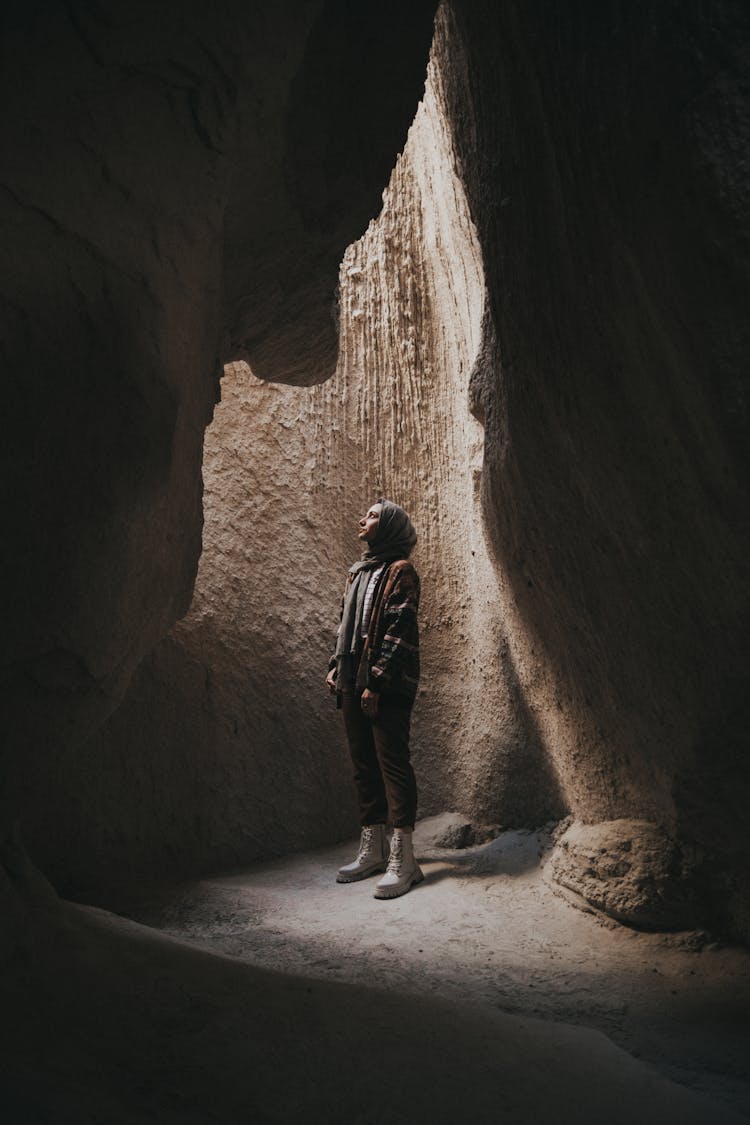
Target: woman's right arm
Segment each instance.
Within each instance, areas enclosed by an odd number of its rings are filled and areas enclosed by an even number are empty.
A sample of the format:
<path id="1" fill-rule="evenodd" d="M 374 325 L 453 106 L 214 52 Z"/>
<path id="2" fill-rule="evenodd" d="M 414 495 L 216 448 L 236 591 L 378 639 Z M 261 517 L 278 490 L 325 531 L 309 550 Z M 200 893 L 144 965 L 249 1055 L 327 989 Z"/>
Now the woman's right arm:
<path id="1" fill-rule="evenodd" d="M 335 652 L 330 658 L 328 668 L 328 673 L 326 677 L 326 684 L 331 692 L 335 693 L 337 689 L 336 684 L 336 678 L 337 662 Z M 342 622 L 345 596 L 342 596 L 339 614 L 339 630 Z M 337 632 L 337 640 L 338 638 L 338 630 Z"/>

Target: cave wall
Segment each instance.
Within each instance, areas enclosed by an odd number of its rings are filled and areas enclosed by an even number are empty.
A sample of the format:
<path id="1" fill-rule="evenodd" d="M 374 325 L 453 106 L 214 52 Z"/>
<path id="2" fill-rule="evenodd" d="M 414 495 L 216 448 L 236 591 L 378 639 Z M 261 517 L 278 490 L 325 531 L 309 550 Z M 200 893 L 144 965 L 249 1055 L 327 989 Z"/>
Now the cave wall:
<path id="1" fill-rule="evenodd" d="M 69 754 L 40 778 L 26 817 L 26 835 L 39 862 L 63 887 L 94 888 L 117 873 L 194 871 L 322 843 L 356 831 L 355 800 L 340 714 L 323 686 L 346 569 L 358 554 L 356 519 L 383 492 L 408 507 L 420 535 L 414 559 L 422 578 L 422 684 L 414 716 L 413 746 L 422 815 L 455 808 L 479 824 L 537 825 L 566 811 L 552 767 L 524 705 L 506 631 L 508 608 L 486 547 L 480 501 L 483 428 L 470 412 L 469 380 L 482 333 L 484 284 L 479 247 L 455 167 L 435 59 L 430 65 L 425 93 L 383 199 L 382 211 L 340 263 L 340 352 L 336 375 L 326 384 L 306 389 L 263 383 L 241 362 L 226 366 L 221 398 L 205 440 L 203 550 L 190 612 L 139 666 L 124 701 L 87 748 L 87 758 Z M 78 765 L 90 756 L 103 767 L 96 775 Z"/>
<path id="2" fill-rule="evenodd" d="M 426 94 L 384 199 L 383 212 L 364 237 L 347 252 L 342 267 L 342 347 L 338 376 L 344 380 L 351 451 L 346 460 L 346 509 L 357 512 L 362 496 L 390 495 L 410 510 L 420 537 L 413 558 L 423 582 L 420 615 L 422 679 L 414 717 L 413 740 L 422 814 L 457 809 L 479 824 L 536 825 L 563 814 L 565 806 L 554 771 L 523 699 L 508 642 L 508 601 L 487 549 L 480 500 L 484 430 L 472 413 L 469 383 L 483 334 L 485 294 L 481 251 L 457 171 L 440 78 L 446 45 L 439 35 L 435 43 Z"/>
<path id="3" fill-rule="evenodd" d="M 320 478 L 320 405 L 328 387 L 295 388 L 255 380 L 245 363 L 228 364 L 222 382 L 222 396 L 205 437 L 203 549 L 190 611 L 150 653 L 135 672 L 123 702 L 85 748 L 70 751 L 38 778 L 25 820 L 25 837 L 33 856 L 61 889 L 94 895 L 117 880 L 226 868 L 255 857 L 320 844 L 357 831 L 336 704 L 323 690 L 340 583 L 341 560 L 335 548 L 338 514 L 329 510 Z M 87 768 L 92 757 L 100 769 Z"/>
<path id="4" fill-rule="evenodd" d="M 270 8 L 224 1 L 208 11 L 201 5 L 106 2 L 96 7 L 41 1 L 3 9 L 3 98 L 6 152 L 2 215 L 8 267 L 3 280 L 3 364 L 11 372 L 2 471 L 8 540 L 4 586 L 12 606 L 3 634 L 3 685 L 11 744 L 25 749 L 76 739 L 111 710 L 138 661 L 188 607 L 200 548 L 202 435 L 213 409 L 222 362 L 242 352 L 270 373 L 262 352 L 264 340 L 275 339 L 276 378 L 315 382 L 331 375 L 337 355 L 332 309 L 341 254 L 372 216 L 421 92 L 431 33 L 432 7 L 418 3 L 405 12 L 389 6 L 294 0 Z M 276 323 L 285 302 L 306 309 L 304 364 Z M 342 145 L 339 131 L 351 123 L 351 102 L 343 83 L 358 59 L 357 148 Z M 266 244 L 288 247 L 298 266 L 279 279 Z M 302 162 L 296 141 L 318 123 L 318 143 Z M 282 314 L 292 338 L 299 322 Z"/>
<path id="5" fill-rule="evenodd" d="M 496 576 L 495 613 L 502 623 L 504 683 L 514 680 L 523 737 L 577 819 L 555 855 L 556 878 L 597 904 L 644 924 L 690 924 L 703 918 L 747 935 L 747 751 L 746 449 L 747 254 L 748 16 L 743 5 L 574 3 L 455 0 L 443 8 L 437 31 L 445 46 L 441 87 L 484 272 L 486 296 L 470 389 L 472 409 L 486 430 L 481 495 Z M 430 28 L 430 6 L 357 4 L 218 5 L 60 4 L 49 1 L 3 9 L 3 108 L 7 149 L 1 211 L 8 266 L 2 287 L 3 361 L 9 373 L 2 468 L 7 538 L 2 676 L 6 741 L 1 788 L 3 833 L 24 790 L 33 807 L 36 781 L 69 761 L 97 786 L 115 783 L 85 741 L 120 700 L 134 668 L 188 605 L 200 550 L 200 447 L 223 360 L 246 359 L 258 374 L 302 384 L 323 378 L 334 368 L 334 264 L 371 215 L 418 98 Z M 634 886 L 631 900 L 612 902 L 625 874 Z M 455 778 L 464 792 L 480 774 L 460 767 Z"/>
<path id="6" fill-rule="evenodd" d="M 557 879 L 590 900 L 629 916 L 617 896 L 623 877 L 634 882 L 631 921 L 680 926 L 708 915 L 746 933 L 748 756 L 747 751 L 747 612 L 746 545 L 748 282 L 748 11 L 743 5 L 510 3 L 454 2 L 444 9 L 443 31 L 451 45 L 443 75 L 461 171 L 483 253 L 488 295 L 486 330 L 472 387 L 487 427 L 483 499 L 498 567 L 511 585 L 520 623 L 513 636 L 538 654 L 534 675 L 521 677 L 530 709 L 555 725 L 547 741 L 577 822 L 555 858 Z"/>
<path id="7" fill-rule="evenodd" d="M 0 208 L 5 267 L 0 288 L 2 358 L 6 379 L 1 471 L 6 540 L 2 576 L 6 599 L 0 679 L 4 739 L 0 767 L 0 852 L 18 812 L 35 803 L 38 780 L 55 774 L 118 705 L 136 666 L 189 607 L 201 545 L 202 437 L 213 411 L 223 362 L 242 355 L 276 378 L 315 383 L 335 369 L 337 342 L 333 308 L 340 255 L 373 214 L 422 92 L 435 4 L 290 0 L 264 6 L 224 0 L 210 6 L 188 2 L 32 0 L 2 5 L 3 177 Z M 73 759 L 83 777 L 109 778 L 89 749 Z M 343 143 L 356 127 L 357 145 Z"/>

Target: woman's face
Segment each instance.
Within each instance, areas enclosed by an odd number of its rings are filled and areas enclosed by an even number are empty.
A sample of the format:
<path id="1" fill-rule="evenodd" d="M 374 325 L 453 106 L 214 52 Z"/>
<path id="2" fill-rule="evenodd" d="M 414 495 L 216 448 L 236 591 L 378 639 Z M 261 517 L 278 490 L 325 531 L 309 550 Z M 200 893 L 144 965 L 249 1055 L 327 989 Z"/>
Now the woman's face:
<path id="1" fill-rule="evenodd" d="M 358 537 L 361 541 L 372 543 L 377 534 L 382 506 L 381 504 L 375 504 L 370 507 L 365 515 L 360 519 Z"/>

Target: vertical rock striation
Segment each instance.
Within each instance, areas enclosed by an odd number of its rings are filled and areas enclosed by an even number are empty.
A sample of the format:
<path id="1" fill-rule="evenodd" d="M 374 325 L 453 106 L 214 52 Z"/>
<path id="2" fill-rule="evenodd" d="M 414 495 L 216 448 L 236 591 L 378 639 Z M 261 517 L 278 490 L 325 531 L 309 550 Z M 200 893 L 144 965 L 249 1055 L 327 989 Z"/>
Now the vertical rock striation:
<path id="1" fill-rule="evenodd" d="M 65 763 L 56 776 L 55 791 L 66 793 L 51 850 L 49 822 L 33 833 L 47 869 L 66 867 L 91 883 L 101 876 L 101 864 L 210 866 L 317 843 L 355 830 L 355 804 L 340 718 L 323 687 L 346 569 L 358 552 L 355 523 L 365 506 L 384 493 L 409 509 L 421 536 L 414 558 L 422 577 L 423 682 L 415 713 L 413 742 L 423 813 L 456 807 L 479 822 L 537 824 L 565 810 L 537 729 L 525 708 L 507 632 L 508 612 L 484 539 L 479 491 L 484 431 L 470 411 L 469 382 L 483 328 L 484 282 L 477 240 L 456 171 L 442 103 L 436 62 L 431 63 L 424 97 L 386 191 L 381 214 L 345 255 L 340 271 L 340 358 L 332 381 L 310 390 L 263 384 L 242 364 L 231 364 L 224 374 L 222 399 L 206 437 L 204 546 L 191 611 L 138 670 L 126 700 L 96 739 L 96 755 L 116 781 L 111 798 Z"/>
<path id="2" fill-rule="evenodd" d="M 338 375 L 347 404 L 347 476 L 356 484 L 345 499 L 346 508 L 355 510 L 359 497 L 391 495 L 412 512 L 421 537 L 414 558 L 422 577 L 423 680 L 414 722 L 417 762 L 425 812 L 457 807 L 475 819 L 516 824 L 541 822 L 562 809 L 555 779 L 523 705 L 506 631 L 506 607 L 487 551 L 479 499 L 483 429 L 470 410 L 469 381 L 483 331 L 484 281 L 480 250 L 455 166 L 450 134 L 446 124 L 439 69 L 441 44 L 436 44 L 426 94 L 386 194 L 382 214 L 363 239 L 348 251 L 342 267 L 342 352 Z"/>

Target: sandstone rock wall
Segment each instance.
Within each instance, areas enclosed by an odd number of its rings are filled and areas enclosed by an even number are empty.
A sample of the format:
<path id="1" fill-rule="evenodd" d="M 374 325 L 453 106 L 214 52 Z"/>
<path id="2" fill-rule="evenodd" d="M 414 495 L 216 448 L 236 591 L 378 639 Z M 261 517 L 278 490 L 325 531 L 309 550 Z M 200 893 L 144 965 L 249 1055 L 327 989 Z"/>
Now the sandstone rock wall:
<path id="1" fill-rule="evenodd" d="M 288 0 L 268 7 L 221 0 L 215 5 L 106 0 L 98 6 L 41 0 L 3 9 L 2 95 L 5 150 L 0 212 L 6 267 L 2 281 L 2 360 L 9 379 L 0 477 L 7 541 L 2 578 L 9 608 L 2 634 L 2 693 L 9 760 L 0 785 L 0 833 L 13 805 L 12 784 L 28 757 L 55 754 L 96 727 L 115 705 L 140 659 L 189 606 L 200 548 L 202 440 L 216 398 L 222 362 L 240 353 L 258 359 L 264 373 L 309 382 L 328 377 L 336 364 L 336 334 L 331 312 L 341 255 L 372 216 L 421 94 L 431 34 L 433 5 L 347 4 L 340 0 Z M 341 143 L 354 111 L 347 84 L 357 59 L 357 147 Z M 271 372 L 263 350 L 271 338 L 277 368 Z M 298 141 L 302 129 L 308 138 L 303 161 Z M 304 357 L 295 335 L 304 326 Z"/>
<path id="2" fill-rule="evenodd" d="M 356 511 L 360 496 L 390 495 L 412 512 L 421 537 L 414 558 L 423 580 L 422 623 L 423 679 L 415 716 L 414 739 L 424 812 L 457 807 L 478 820 L 517 824 L 541 822 L 562 809 L 556 783 L 523 704 L 507 636 L 506 604 L 487 552 L 479 500 L 483 429 L 470 412 L 469 379 L 482 335 L 484 284 L 481 255 L 454 160 L 442 101 L 438 54 L 434 57 L 426 96 L 410 132 L 408 146 L 393 175 L 382 214 L 363 239 L 346 254 L 342 269 L 342 352 L 338 375 L 348 399 L 349 475 L 354 485 L 343 498 L 346 508 Z"/>
<path id="3" fill-rule="evenodd" d="M 7 386 L 0 463 L 6 545 L 1 576 L 6 605 L 0 661 L 3 742 L 0 761 L 0 855 L 12 820 L 27 807 L 43 822 L 54 801 L 50 788 L 70 753 L 72 775 L 116 801 L 102 763 L 78 749 L 120 701 L 134 668 L 189 606 L 201 544 L 201 470 L 203 432 L 211 417 L 223 361 L 243 353 L 270 374 L 307 383 L 328 376 L 336 364 L 336 333 L 331 312 L 341 254 L 373 215 L 423 88 L 435 4 L 329 0 L 283 0 L 272 5 L 106 0 L 96 5 L 34 0 L 3 6 L 1 83 L 4 139 L 0 218 L 5 256 L 0 288 L 1 352 Z M 357 146 L 343 143 L 356 125 Z"/>
<path id="4" fill-rule="evenodd" d="M 484 286 L 479 250 L 453 160 L 434 64 L 423 100 L 383 200 L 383 212 L 345 256 L 340 272 L 340 357 L 336 376 L 323 386 L 306 389 L 264 384 L 242 363 L 226 367 L 221 400 L 206 436 L 203 551 L 191 611 L 138 669 L 125 702 L 91 745 L 109 785 L 80 774 L 68 757 L 56 775 L 57 827 L 27 824 L 46 869 L 94 884 L 104 870 L 212 866 L 318 843 L 356 830 L 355 804 L 340 717 L 323 687 L 346 569 L 357 555 L 356 520 L 367 505 L 384 492 L 409 508 L 421 536 L 414 558 L 422 577 L 423 680 L 414 719 L 413 743 L 423 813 L 458 807 L 479 823 L 536 824 L 562 812 L 564 807 L 534 724 L 528 723 L 506 630 L 506 610 L 483 534 L 479 494 L 484 431 L 470 412 L 469 380 L 482 330 Z"/>
<path id="5" fill-rule="evenodd" d="M 319 421 L 323 390 L 279 386 L 254 379 L 245 364 L 228 365 L 222 383 L 222 398 L 207 433 L 204 463 L 204 544 L 191 611 L 138 667 L 124 701 L 86 750 L 101 766 L 95 774 L 81 767 L 81 752 L 69 752 L 51 774 L 58 807 L 52 816 L 46 800 L 44 820 L 26 817 L 26 834 L 40 863 L 63 887 L 94 890 L 122 876 L 203 870 L 240 863 L 249 858 L 322 843 L 357 830 L 335 704 L 322 689 L 340 585 L 341 557 L 326 521 L 328 501 L 317 502 L 314 485 L 320 453 L 315 423 Z"/>
<path id="6" fill-rule="evenodd" d="M 470 800 L 473 814 L 536 818 L 568 807 L 579 821 L 555 857 L 560 882 L 627 918 L 627 903 L 607 884 L 628 854 L 635 920 L 707 919 L 747 935 L 747 534 L 748 195 L 748 13 L 741 3 L 640 5 L 452 0 L 439 17 L 434 95 L 447 106 L 459 178 L 437 179 L 429 155 L 404 154 L 381 222 L 347 260 L 340 316 L 352 326 L 337 381 L 299 406 L 260 391 L 261 414 L 312 428 L 284 448 L 286 482 L 340 517 L 338 530 L 326 524 L 325 582 L 348 561 L 351 520 L 381 487 L 413 508 L 420 527 L 427 676 L 415 730 L 427 807 Z M 50 0 L 4 12 L 3 102 L 10 150 L 0 212 L 9 266 L 1 287 L 8 416 L 1 466 L 7 539 L 2 671 L 5 744 L 0 833 L 21 801 L 39 853 L 72 875 L 83 855 L 146 856 L 211 862 L 237 854 L 237 831 L 260 810 L 263 840 L 280 818 L 268 770 L 299 788 L 338 777 L 341 743 L 307 757 L 296 781 L 274 753 L 277 726 L 265 698 L 245 710 L 245 672 L 268 677 L 264 650 L 241 642 L 242 664 L 233 667 L 226 626 L 252 632 L 248 602 L 204 590 L 193 614 L 149 659 L 108 733 L 81 743 L 117 705 L 134 667 L 188 605 L 199 551 L 201 444 L 222 360 L 247 359 L 259 375 L 303 384 L 325 377 L 334 364 L 333 266 L 372 213 L 419 93 L 430 6 L 298 0 L 261 9 L 245 5 L 56 4 Z M 462 182 L 473 226 L 420 205 L 428 196 L 460 200 Z M 229 581 L 248 587 L 234 528 L 227 528 Z M 349 823 L 331 782 L 325 832 Z M 479 483 L 492 559 L 484 555 L 473 487 Z M 442 144 L 423 110 L 424 152 Z M 295 692 L 287 688 L 284 741 L 295 720 Z M 263 768 L 263 800 L 245 803 Z M 658 900 L 671 879 L 683 893 Z M 211 681 L 209 647 L 223 675 Z M 318 737 L 336 732 L 329 712 Z M 320 549 L 317 526 L 302 539 Z"/>
<path id="7" fill-rule="evenodd" d="M 444 9 L 440 29 L 450 45 L 442 75 L 462 173 L 485 262 L 488 295 L 486 331 L 472 387 L 487 429 L 483 498 L 495 556 L 513 592 L 520 619 L 512 631 L 524 651 L 536 651 L 535 670 L 521 657 L 523 697 L 551 734 L 547 739 L 574 815 L 588 825 L 602 822 L 601 853 L 618 847 L 650 849 L 649 831 L 633 832 L 627 818 L 650 822 L 680 847 L 672 878 L 691 884 L 694 908 L 742 927 L 749 844 L 744 810 L 750 791 L 747 748 L 747 584 L 746 579 L 747 423 L 744 369 L 750 330 L 747 314 L 750 217 L 745 166 L 748 138 L 746 55 L 750 34 L 747 9 L 738 4 L 645 6 L 456 2 Z M 565 880 L 585 886 L 592 833 L 583 848 L 571 845 Z"/>

